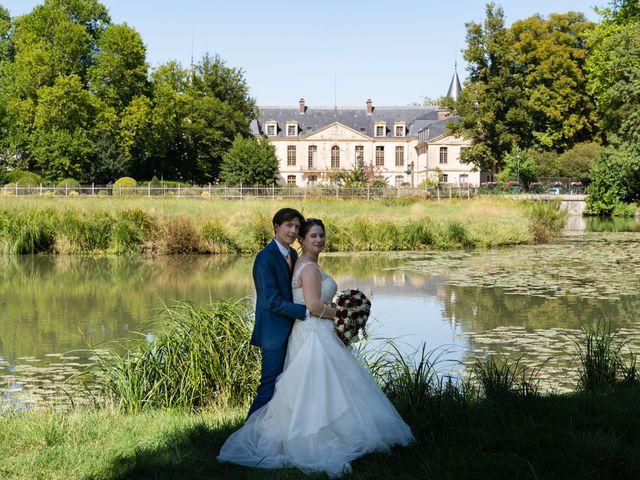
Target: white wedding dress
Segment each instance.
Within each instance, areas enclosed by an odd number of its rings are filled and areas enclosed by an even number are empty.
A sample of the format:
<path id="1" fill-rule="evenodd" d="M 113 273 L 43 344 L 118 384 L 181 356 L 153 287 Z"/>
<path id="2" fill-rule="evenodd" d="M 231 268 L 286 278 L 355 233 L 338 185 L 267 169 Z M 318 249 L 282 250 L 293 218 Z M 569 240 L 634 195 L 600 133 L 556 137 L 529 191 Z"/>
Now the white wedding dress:
<path id="1" fill-rule="evenodd" d="M 240 429 L 232 434 L 223 446 L 217 460 L 254 467 L 271 469 L 295 466 L 306 473 L 326 472 L 332 478 L 351 471 L 350 461 L 369 452 L 388 452 L 392 445 L 408 445 L 414 440 L 410 429 L 375 382 L 371 374 L 334 334 L 333 321 L 312 317 L 304 321 L 296 320 L 291 333 L 283 373 L 278 377 L 271 401 L 255 412 Z M 319 268 L 322 277 L 321 300 L 329 304 L 337 290 L 337 284 L 315 262 L 297 265 L 292 279 L 294 303 L 304 304 L 302 289 L 297 282 L 303 268 Z"/>

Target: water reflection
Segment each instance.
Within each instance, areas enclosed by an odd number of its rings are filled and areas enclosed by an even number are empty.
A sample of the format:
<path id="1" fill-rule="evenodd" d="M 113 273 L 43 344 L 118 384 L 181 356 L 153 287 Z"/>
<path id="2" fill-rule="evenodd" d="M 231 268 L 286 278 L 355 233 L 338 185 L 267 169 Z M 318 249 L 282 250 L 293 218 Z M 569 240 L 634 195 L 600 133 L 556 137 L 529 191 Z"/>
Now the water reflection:
<path id="1" fill-rule="evenodd" d="M 476 356 L 488 353 L 522 354 L 532 366 L 544 365 L 539 377 L 552 388 L 570 388 L 575 379 L 573 338 L 582 325 L 601 318 L 612 323 L 629 341 L 632 348 L 640 350 L 639 307 L 640 233 L 587 233 L 556 245 L 521 247 L 500 250 L 374 254 L 335 254 L 323 256 L 323 267 L 333 275 L 341 288 L 358 287 L 372 295 L 373 307 L 370 331 L 374 337 L 399 339 L 407 352 L 425 341 L 429 350 L 445 345 L 454 352 L 453 359 L 470 365 Z M 181 298 L 201 303 L 222 298 L 253 296 L 252 258 L 231 256 L 186 256 L 149 259 L 115 257 L 93 258 L 58 256 L 0 257 L 0 394 L 7 404 L 17 400 L 38 403 L 42 398 L 61 400 L 65 395 L 57 388 L 63 380 L 89 360 L 83 350 L 89 342 L 95 345 L 111 340 L 129 338 L 166 304 Z M 544 295 L 536 279 L 544 278 Z M 609 294 L 613 284 L 616 295 Z"/>

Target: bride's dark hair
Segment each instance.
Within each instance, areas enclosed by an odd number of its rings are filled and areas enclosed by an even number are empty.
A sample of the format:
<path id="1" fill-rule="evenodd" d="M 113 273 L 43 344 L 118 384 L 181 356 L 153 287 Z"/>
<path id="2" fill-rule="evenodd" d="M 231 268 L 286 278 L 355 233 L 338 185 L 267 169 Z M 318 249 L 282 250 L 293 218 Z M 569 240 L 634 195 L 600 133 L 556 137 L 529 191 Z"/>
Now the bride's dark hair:
<path id="1" fill-rule="evenodd" d="M 312 218 L 307 218 L 301 226 L 299 230 L 299 237 L 305 238 L 309 230 L 314 226 L 320 226 L 325 233 L 325 227 L 323 223 L 320 219 Z"/>

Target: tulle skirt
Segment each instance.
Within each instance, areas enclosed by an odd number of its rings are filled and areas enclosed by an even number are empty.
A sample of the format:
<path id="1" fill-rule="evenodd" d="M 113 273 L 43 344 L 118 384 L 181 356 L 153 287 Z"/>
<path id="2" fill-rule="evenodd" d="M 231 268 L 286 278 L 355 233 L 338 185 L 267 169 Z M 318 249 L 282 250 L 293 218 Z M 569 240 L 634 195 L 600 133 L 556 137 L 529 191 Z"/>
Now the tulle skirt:
<path id="1" fill-rule="evenodd" d="M 350 461 L 369 452 L 389 451 L 390 446 L 410 444 L 413 440 L 412 432 L 375 382 L 370 373 L 342 343 L 334 334 L 332 322 L 311 317 L 305 321 L 296 321 L 290 338 L 283 372 L 278 378 L 272 400 L 255 412 L 240 429 L 232 434 L 222 448 L 217 460 L 260 468 L 271 469 L 295 466 L 306 473 L 326 472 L 332 478 L 351 471 Z"/>

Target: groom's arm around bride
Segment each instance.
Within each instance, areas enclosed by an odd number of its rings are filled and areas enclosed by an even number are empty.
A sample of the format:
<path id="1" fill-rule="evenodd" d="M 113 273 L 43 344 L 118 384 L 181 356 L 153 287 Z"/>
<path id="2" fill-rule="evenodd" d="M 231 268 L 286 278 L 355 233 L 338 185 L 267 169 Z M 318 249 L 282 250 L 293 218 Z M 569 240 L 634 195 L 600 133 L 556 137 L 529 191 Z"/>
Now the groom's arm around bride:
<path id="1" fill-rule="evenodd" d="M 273 217 L 274 239 L 262 250 L 257 254 L 253 268 L 253 276 L 256 292 L 255 324 L 250 344 L 260 347 L 262 352 L 262 367 L 260 384 L 253 403 L 249 411 L 248 416 L 267 403 L 272 397 L 276 379 L 282 371 L 286 354 L 287 341 L 295 318 L 304 319 L 307 311 L 305 306 L 293 303 L 291 283 L 292 268 L 297 258 L 297 254 L 291 246 L 297 238 L 300 226 L 304 221 L 302 214 L 295 209 L 285 208 L 278 211 Z"/>

